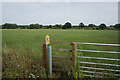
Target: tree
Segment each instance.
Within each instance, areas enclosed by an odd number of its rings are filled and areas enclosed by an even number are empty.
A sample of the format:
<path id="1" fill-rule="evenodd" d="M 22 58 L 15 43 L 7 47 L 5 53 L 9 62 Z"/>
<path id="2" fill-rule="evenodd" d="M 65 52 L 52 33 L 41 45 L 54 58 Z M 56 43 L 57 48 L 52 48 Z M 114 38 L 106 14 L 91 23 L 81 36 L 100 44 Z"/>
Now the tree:
<path id="1" fill-rule="evenodd" d="M 98 26 L 102 29 L 102 30 L 106 28 L 106 25 L 103 23 Z"/>
<path id="2" fill-rule="evenodd" d="M 110 25 L 109 27 L 114 27 L 114 25 Z"/>
<path id="3" fill-rule="evenodd" d="M 29 29 L 34 29 L 34 24 L 30 24 Z"/>
<path id="4" fill-rule="evenodd" d="M 48 28 L 52 28 L 54 26 L 50 25 L 49 24 Z"/>
<path id="5" fill-rule="evenodd" d="M 14 29 L 18 28 L 17 24 L 12 24 L 6 23 L 2 25 L 2 28 L 5 29 Z"/>
<path id="6" fill-rule="evenodd" d="M 92 28 L 96 26 L 94 24 L 90 24 L 89 23 L 88 27 Z"/>
<path id="7" fill-rule="evenodd" d="M 35 24 L 30 24 L 29 29 L 38 29 L 42 28 L 42 25 L 40 25 L 37 23 Z"/>
<path id="8" fill-rule="evenodd" d="M 85 27 L 83 23 L 81 23 L 83 22 L 79 23 L 78 27 L 84 28 Z"/>
<path id="9" fill-rule="evenodd" d="M 72 28 L 72 27 L 71 23 L 67 22 L 63 25 L 63 28 L 61 29 L 65 29 Z"/>
<path id="10" fill-rule="evenodd" d="M 120 24 L 115 24 L 114 27 L 119 30 L 120 30 Z"/>
<path id="11" fill-rule="evenodd" d="M 89 28 L 96 29 L 96 25 L 93 24 L 89 24 L 88 26 Z"/>
<path id="12" fill-rule="evenodd" d="M 61 24 L 57 24 L 56 23 L 55 28 L 61 29 L 62 27 L 62 25 Z"/>
<path id="13" fill-rule="evenodd" d="M 96 30 L 100 30 L 100 27 L 98 26 L 96 26 Z"/>
<path id="14" fill-rule="evenodd" d="M 37 23 L 35 24 L 34 25 L 34 29 L 40 29 L 42 27 Z"/>

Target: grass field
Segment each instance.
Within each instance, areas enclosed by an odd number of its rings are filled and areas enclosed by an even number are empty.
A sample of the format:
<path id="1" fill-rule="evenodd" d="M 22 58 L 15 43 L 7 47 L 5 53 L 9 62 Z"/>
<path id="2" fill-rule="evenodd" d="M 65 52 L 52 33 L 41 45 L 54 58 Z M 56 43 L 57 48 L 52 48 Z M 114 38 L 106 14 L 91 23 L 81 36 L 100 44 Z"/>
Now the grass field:
<path id="1" fill-rule="evenodd" d="M 14 77 L 18 76 L 18 74 L 15 76 L 11 76 L 13 75 L 13 71 L 11 71 L 12 68 L 14 71 L 14 68 L 10 66 L 14 66 L 13 63 L 15 63 L 17 65 L 18 65 L 17 63 L 22 64 L 20 65 L 24 64 L 22 63 L 19 62 L 22 61 L 23 57 L 26 56 L 28 57 L 29 55 L 29 59 L 26 60 L 30 60 L 33 63 L 30 63 L 30 64 L 34 63 L 34 61 L 36 62 L 34 67 L 38 67 L 42 58 L 42 45 L 45 41 L 45 36 L 48 35 L 50 36 L 52 44 L 53 43 L 59 43 L 76 42 L 81 42 L 98 43 L 111 43 L 111 44 L 115 43 L 116 44 L 120 43 L 119 41 L 118 43 L 118 31 L 114 30 L 66 30 L 48 29 L 30 29 L 32 30 L 27 29 L 19 30 L 20 29 L 11 30 L 13 29 L 5 30 L 6 29 L 2 30 L 2 39 L 3 59 L 3 63 L 10 63 L 9 66 L 8 65 L 4 66 L 4 71 L 3 75 L 4 77 L 9 75 L 9 77 Z M 117 48 L 111 47 L 100 47 L 96 48 L 95 46 L 89 46 L 87 47 L 83 46 L 79 46 L 80 49 L 91 49 L 102 50 L 106 50 L 117 51 Z M 96 56 L 114 58 L 118 57 L 118 55 L 113 55 L 105 54 L 99 55 L 101 54 L 94 54 L 92 55 L 88 53 L 87 53 L 83 55 L 86 56 Z M 52 47 L 56 48 L 60 48 L 71 49 L 71 46 L 65 45 L 57 45 Z M 12 62 L 14 61 L 10 59 L 8 59 L 8 55 L 12 57 L 14 55 L 17 54 L 18 58 L 15 58 L 19 60 L 15 60 L 18 62 Z M 39 71 L 41 71 L 40 69 L 38 72 L 34 73 L 36 71 L 32 70 L 34 71 L 29 73 L 31 73 L 31 76 L 33 72 L 34 75 L 41 75 L 40 77 L 46 76 L 44 75 L 38 74 Z M 60 55 L 59 51 L 57 54 L 57 52 L 52 54 L 56 55 Z M 9 68 L 8 67 L 10 67 L 10 71 L 12 73 L 7 72 L 7 71 Z M 63 56 L 67 55 L 68 56 L 70 54 L 64 54 L 62 53 Z M 24 63 L 26 66 L 27 70 L 28 69 L 26 63 L 26 62 L 24 62 Z M 20 72 L 16 71 L 17 74 L 18 72 L 20 76 Z M 26 70 L 26 74 L 29 75 L 27 72 Z M 25 55 L 21 57 L 20 57 L 21 55 Z M 9 53 L 9 55 L 7 54 L 5 53 Z M 21 70 L 23 68 L 22 66 Z M 43 71 L 42 71 L 43 73 L 45 72 Z M 113 63 L 115 62 L 110 62 Z M 23 72 L 21 75 L 22 76 Z M 14 59 L 13 57 L 12 59 Z M 15 75 L 15 72 L 14 73 Z M 28 62 L 29 63 L 29 61 Z"/>

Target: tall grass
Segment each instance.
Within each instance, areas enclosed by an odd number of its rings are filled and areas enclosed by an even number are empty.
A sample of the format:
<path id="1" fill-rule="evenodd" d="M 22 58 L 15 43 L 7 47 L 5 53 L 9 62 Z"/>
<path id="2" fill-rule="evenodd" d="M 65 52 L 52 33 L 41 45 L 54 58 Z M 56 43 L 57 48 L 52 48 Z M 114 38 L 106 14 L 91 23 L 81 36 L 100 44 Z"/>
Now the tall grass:
<path id="1" fill-rule="evenodd" d="M 52 44 L 53 43 L 58 43 L 75 42 L 85 42 L 100 43 L 120 43 L 120 42 L 118 42 L 118 31 L 112 30 L 114 31 L 108 30 L 65 30 L 47 29 L 14 29 L 16 30 L 11 29 L 7 30 L 6 29 L 2 30 L 2 44 L 3 50 L 2 54 L 3 60 L 3 64 L 7 64 L 2 67 L 4 67 L 3 76 L 5 77 L 9 76 L 10 77 L 18 77 L 17 73 L 18 75 L 19 73 L 19 77 L 28 77 L 30 76 L 34 77 L 38 76 L 47 78 L 45 73 L 43 68 L 40 68 L 41 63 L 40 62 L 42 58 L 42 45 L 45 41 L 45 36 L 48 35 L 50 36 Z M 68 45 L 52 45 L 53 48 L 58 48 L 71 49 L 72 46 Z M 96 49 L 106 50 L 110 50 L 111 48 L 106 47 L 97 48 L 93 46 L 94 47 L 89 47 L 82 46 L 82 49 L 86 49 L 91 48 L 98 50 Z M 70 56 L 72 55 L 68 53 L 64 54 L 66 53 L 53 52 L 53 55 L 66 56 Z M 30 74 L 26 71 L 28 66 L 33 67 L 34 64 L 35 70 L 32 72 L 31 68 L 28 68 L 30 70 L 28 70 Z M 25 64 L 25 67 L 20 68 L 20 67 L 16 66 L 18 65 L 19 62 L 19 65 Z M 26 73 L 23 74 L 20 73 L 23 73 L 19 70 L 17 69 L 24 69 L 23 71 Z M 88 53 L 86 53 L 82 55 L 93 56 Z M 80 74 L 83 72 L 82 71 L 82 70 L 78 70 Z M 116 51 L 116 48 L 112 48 L 113 49 L 111 50 Z M 12 60 L 13 58 L 15 61 L 15 62 Z M 77 47 L 80 48 L 81 48 L 81 46 Z M 100 55 L 98 56 L 102 56 L 104 55 Z M 114 57 L 113 55 L 110 57 Z M 27 61 L 27 65 L 26 63 L 25 61 Z M 38 71 L 42 71 L 41 73 Z M 94 54 L 97 56 L 99 55 Z M 7 53 L 5 51 L 6 49 Z M 25 74 L 26 74 L 26 76 L 24 75 Z M 45 75 L 41 75 L 44 74 L 45 74 Z M 6 47 L 7 45 L 7 49 Z M 82 75 L 78 75 L 80 76 Z M 33 65 L 30 65 L 31 64 Z M 15 67 L 17 68 L 14 68 Z M 14 71 L 15 70 L 17 71 Z"/>

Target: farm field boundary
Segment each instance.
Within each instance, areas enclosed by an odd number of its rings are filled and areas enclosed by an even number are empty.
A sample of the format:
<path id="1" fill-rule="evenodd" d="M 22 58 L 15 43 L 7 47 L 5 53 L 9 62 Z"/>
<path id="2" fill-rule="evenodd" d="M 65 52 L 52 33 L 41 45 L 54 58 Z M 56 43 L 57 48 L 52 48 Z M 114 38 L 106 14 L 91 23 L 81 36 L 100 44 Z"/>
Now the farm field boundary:
<path id="1" fill-rule="evenodd" d="M 119 56 L 120 54 L 119 50 L 116 51 L 109 51 L 93 50 L 89 50 L 79 49 L 79 46 L 84 45 L 84 46 L 89 45 L 93 45 L 97 47 L 97 46 L 114 47 L 118 47 L 118 50 L 120 46 L 119 44 L 110 44 L 94 43 L 86 43 L 74 42 L 72 43 L 67 43 L 65 44 L 64 42 L 64 45 L 72 45 L 72 49 L 54 49 L 56 48 L 51 49 L 53 53 L 54 52 L 56 51 L 61 52 L 62 52 L 66 53 L 64 52 L 73 53 L 70 55 L 72 55 L 71 57 L 65 56 L 55 56 L 53 55 L 51 56 L 52 62 L 48 61 L 51 60 L 48 58 L 51 58 L 47 56 L 49 56 L 48 46 L 47 48 L 45 43 L 43 47 L 43 60 L 45 68 L 49 71 L 47 72 L 54 71 L 63 71 L 61 70 L 65 71 L 66 70 L 67 72 L 67 69 L 65 69 L 64 69 L 66 65 L 63 64 L 67 62 L 63 62 L 62 65 L 60 65 L 60 62 L 54 62 L 58 60 L 54 60 L 56 57 L 56 59 L 60 59 L 64 61 L 65 58 L 68 63 L 68 66 L 71 66 L 71 68 L 67 68 L 70 70 L 72 70 L 72 72 L 74 72 L 78 74 L 77 77 L 82 78 L 88 77 L 103 78 L 120 78 L 119 71 L 120 73 L 120 68 L 118 67 L 120 67 L 119 63 L 120 61 L 119 57 L 113 58 L 115 57 L 111 58 L 112 57 L 108 56 L 107 55 L 112 55 L 112 54 L 117 55 Z M 87 53 L 92 54 L 96 54 L 98 55 L 97 57 L 84 55 L 82 55 Z M 99 57 L 99 55 L 108 54 L 106 55 L 106 57 L 105 56 L 103 57 Z M 49 65 L 50 64 L 52 65 L 51 69 Z M 65 66 L 61 68 L 60 66 L 61 66 Z M 58 43 L 57 45 L 59 45 Z M 61 45 L 63 45 L 62 43 Z"/>

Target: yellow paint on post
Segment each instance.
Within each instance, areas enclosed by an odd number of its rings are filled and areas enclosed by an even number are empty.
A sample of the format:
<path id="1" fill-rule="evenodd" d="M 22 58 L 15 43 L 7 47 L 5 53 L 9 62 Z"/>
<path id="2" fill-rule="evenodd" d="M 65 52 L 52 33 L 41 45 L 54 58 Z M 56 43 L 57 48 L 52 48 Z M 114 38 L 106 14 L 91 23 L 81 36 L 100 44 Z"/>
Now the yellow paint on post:
<path id="1" fill-rule="evenodd" d="M 46 45 L 50 44 L 50 36 L 46 35 L 45 37 L 45 41 Z"/>

